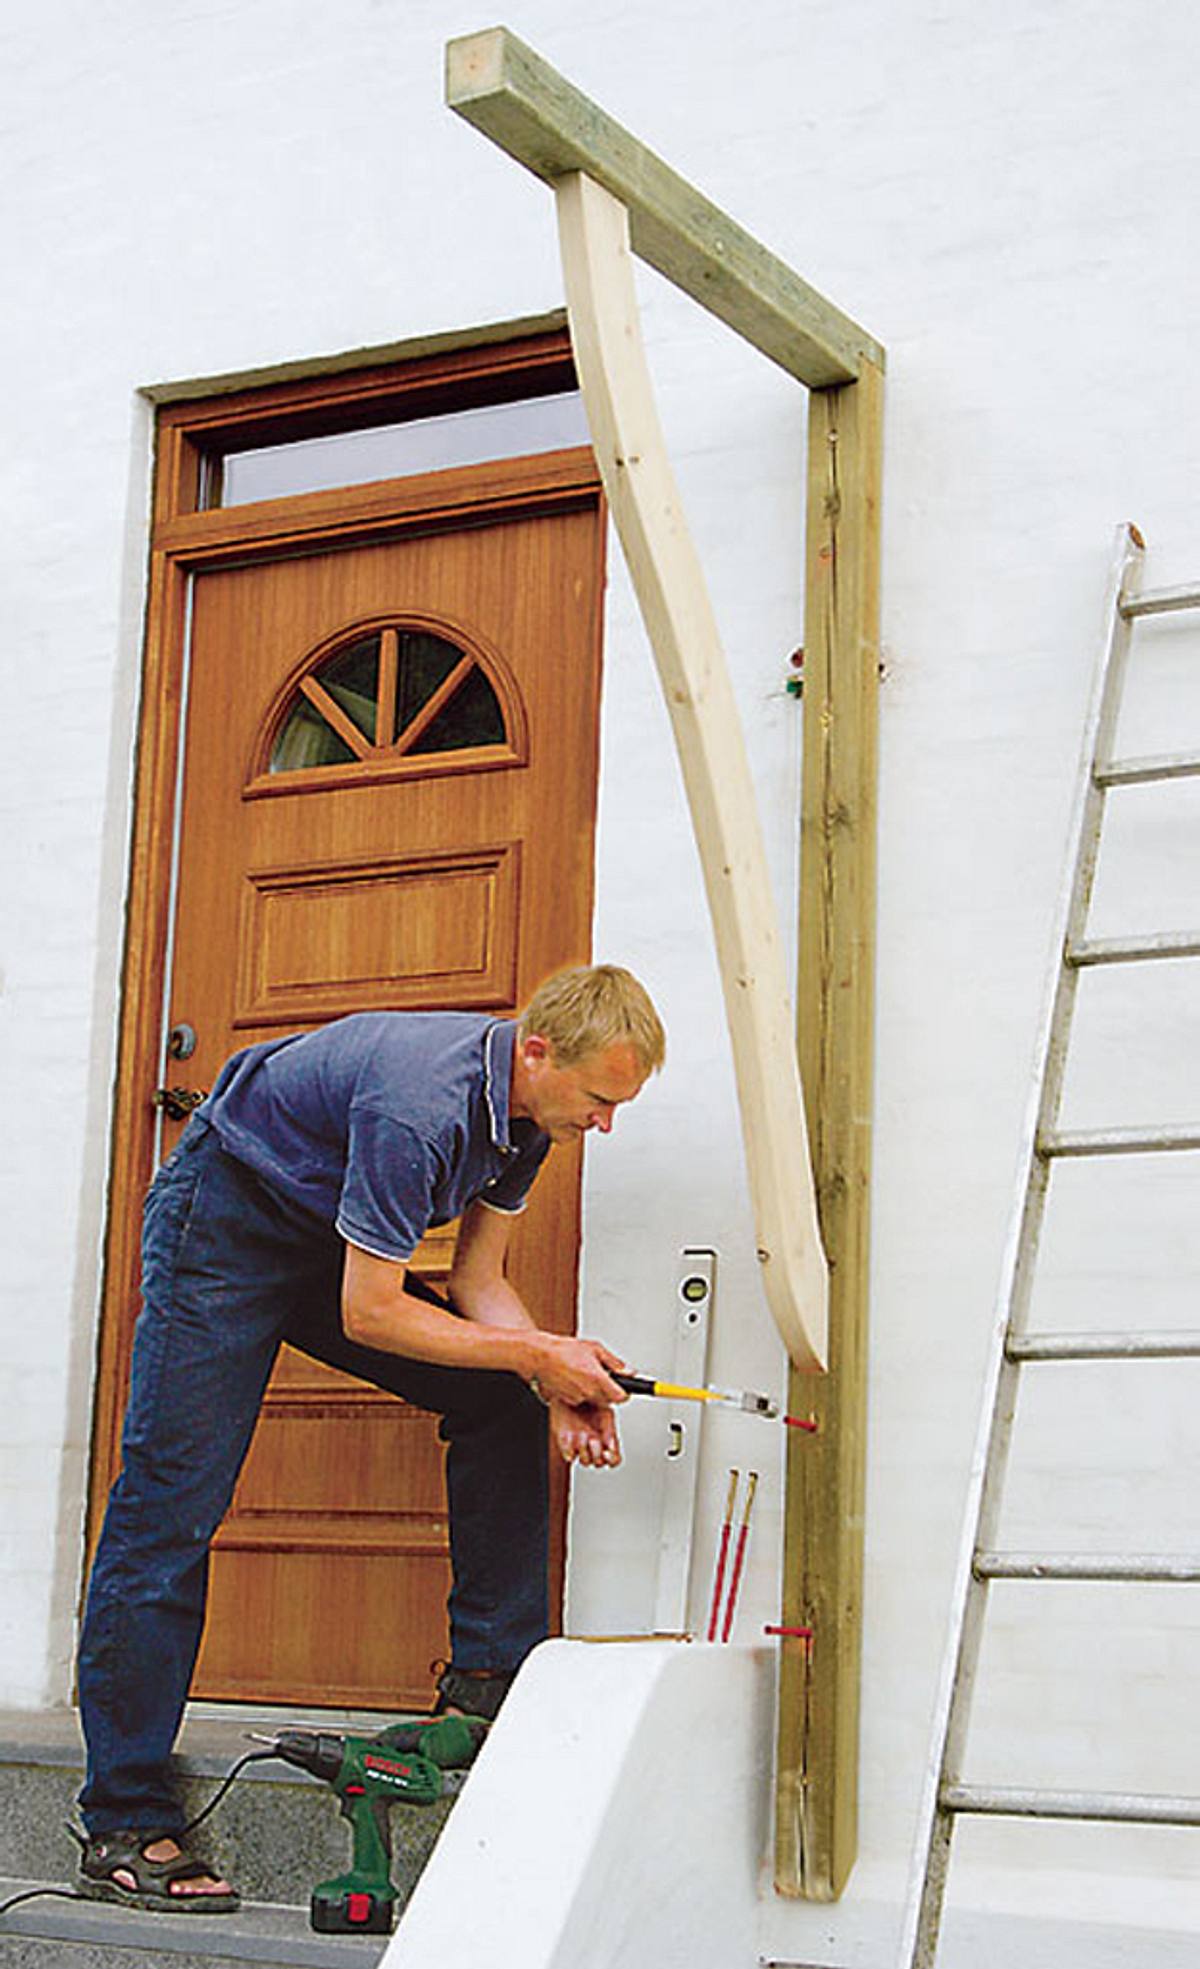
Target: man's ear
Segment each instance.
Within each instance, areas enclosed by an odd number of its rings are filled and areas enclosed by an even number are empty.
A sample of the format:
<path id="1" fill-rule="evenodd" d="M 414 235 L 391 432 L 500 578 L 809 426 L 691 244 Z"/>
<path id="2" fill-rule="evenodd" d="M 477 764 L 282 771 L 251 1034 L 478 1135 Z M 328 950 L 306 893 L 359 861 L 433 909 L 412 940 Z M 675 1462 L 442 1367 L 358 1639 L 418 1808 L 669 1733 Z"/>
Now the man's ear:
<path id="1" fill-rule="evenodd" d="M 521 1043 L 522 1056 L 527 1065 L 549 1062 L 552 1058 L 552 1052 L 549 1042 L 539 1034 L 531 1033 Z"/>

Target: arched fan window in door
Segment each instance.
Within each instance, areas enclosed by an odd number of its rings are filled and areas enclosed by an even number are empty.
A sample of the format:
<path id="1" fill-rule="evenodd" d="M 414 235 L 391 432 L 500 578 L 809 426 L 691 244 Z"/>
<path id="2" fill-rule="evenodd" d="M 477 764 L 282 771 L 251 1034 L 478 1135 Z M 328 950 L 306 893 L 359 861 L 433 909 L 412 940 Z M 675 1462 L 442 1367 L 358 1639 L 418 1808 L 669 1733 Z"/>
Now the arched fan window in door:
<path id="1" fill-rule="evenodd" d="M 303 674 L 295 687 L 271 749 L 268 771 L 274 775 L 313 768 L 426 761 L 433 755 L 500 748 L 511 757 L 510 733 L 500 696 L 479 657 L 429 629 L 397 624 L 350 632 Z"/>

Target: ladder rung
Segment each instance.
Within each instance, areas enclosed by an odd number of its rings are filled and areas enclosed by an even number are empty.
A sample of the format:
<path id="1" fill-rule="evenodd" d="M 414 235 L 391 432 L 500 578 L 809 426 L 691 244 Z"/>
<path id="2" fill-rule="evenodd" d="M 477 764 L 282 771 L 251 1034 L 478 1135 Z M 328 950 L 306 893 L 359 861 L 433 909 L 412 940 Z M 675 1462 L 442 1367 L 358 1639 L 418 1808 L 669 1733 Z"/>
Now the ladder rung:
<path id="1" fill-rule="evenodd" d="M 945 1812 L 994 1814 L 1005 1816 L 1191 1825 L 1200 1825 L 1200 1798 L 1149 1794 L 1098 1793 L 958 1785 L 944 1787 L 938 1801 Z"/>
<path id="2" fill-rule="evenodd" d="M 1121 615 L 1128 620 L 1149 615 L 1167 613 L 1200 607 L 1200 585 L 1188 584 L 1181 586 L 1157 590 L 1149 590 L 1122 601 L 1119 606 Z"/>
<path id="3" fill-rule="evenodd" d="M 1160 959 L 1168 959 L 1200 956 L 1200 931 L 1155 934 L 1142 937 L 1100 940 L 1083 940 L 1067 948 L 1064 959 L 1070 966 L 1083 967 Z"/>
<path id="4" fill-rule="evenodd" d="M 1200 1583 L 1200 1555 L 1120 1555 L 1038 1554 L 1015 1552 L 979 1552 L 973 1562 L 973 1570 L 979 1579 L 1137 1583 Z"/>
<path id="5" fill-rule="evenodd" d="M 1114 762 L 1096 767 L 1093 776 L 1097 785 L 1106 787 L 1150 783 L 1200 775 L 1200 753 L 1182 753 L 1150 756 Z"/>
<path id="6" fill-rule="evenodd" d="M 1150 1333 L 1054 1333 L 1010 1335 L 1005 1350 L 1009 1360 L 1030 1362 L 1189 1358 L 1200 1356 L 1200 1333 L 1179 1331 Z"/>
<path id="7" fill-rule="evenodd" d="M 1200 1149 L 1200 1128 L 1193 1125 L 1156 1128 L 1129 1128 L 1088 1131 L 1054 1132 L 1040 1137 L 1037 1146 L 1038 1154 L 1047 1158 L 1100 1156 Z"/>

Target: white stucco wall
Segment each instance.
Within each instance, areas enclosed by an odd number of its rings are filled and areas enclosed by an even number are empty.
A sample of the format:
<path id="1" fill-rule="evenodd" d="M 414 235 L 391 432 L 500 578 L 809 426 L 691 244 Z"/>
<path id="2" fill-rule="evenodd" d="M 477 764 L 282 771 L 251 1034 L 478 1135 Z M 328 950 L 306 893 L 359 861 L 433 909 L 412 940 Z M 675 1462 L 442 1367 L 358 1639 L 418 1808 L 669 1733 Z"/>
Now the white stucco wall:
<path id="1" fill-rule="evenodd" d="M 1194 8 L 1165 0 L 1137 22 L 1114 0 L 1016 0 L 1002 12 L 964 0 L 763 0 L 737 12 L 700 0 L 598 5 L 584 17 L 544 0 L 516 0 L 507 22 L 878 336 L 888 349 L 876 1176 L 860 1865 L 838 1909 L 764 1903 L 756 1949 L 777 1961 L 879 1966 L 891 1958 L 1077 747 L 1113 530 L 1127 516 L 1147 533 L 1154 583 L 1197 576 L 1196 121 L 1187 82 L 1200 49 Z M 443 41 L 491 22 L 445 0 L 205 0 L 112 6 L 46 0 L 4 28 L 5 425 L 0 465 L 8 748 L 0 784 L 0 1029 L 3 1390 L 0 1394 L 0 1701 L 32 1705 L 67 1694 L 87 1446 L 142 596 L 150 418 L 140 388 L 302 360 L 540 311 L 562 302 L 549 195 L 440 106 Z M 671 1027 L 669 1072 L 589 1155 L 583 1325 L 657 1369 L 681 1244 L 719 1249 L 717 1380 L 777 1388 L 782 1368 L 754 1276 L 728 1063 L 707 921 L 667 728 L 617 556 L 609 599 L 596 948 L 644 974 Z M 648 273 L 641 284 L 663 415 L 730 653 L 784 911 L 793 893 L 799 713 L 781 686 L 801 622 L 803 392 Z M 1133 1789 L 1194 1789 L 1197 1604 L 1188 1588 L 1134 1601 L 1094 1587 L 1056 1597 L 1057 1634 L 1040 1641 L 1019 1588 L 997 1603 L 998 1698 L 980 1731 L 990 1777 L 1075 1782 L 1098 1751 L 1101 1780 Z M 1045 1385 L 1030 1402 L 1032 1477 L 1014 1492 L 1016 1528 L 1029 1543 L 1122 1544 L 1186 1548 L 1197 1482 L 1194 1370 L 1147 1368 L 1115 1390 L 1108 1369 Z M 1200 1259 L 1190 1167 L 1133 1186 L 1120 1166 L 1068 1183 L 1051 1247 L 1055 1324 L 1188 1324 Z M 994 1828 L 964 1838 L 961 1893 L 978 1907 L 1186 1931 L 1200 1926 L 1192 1835 Z M 651 1620 L 659 1447 L 652 1409 L 628 1414 L 626 1470 L 576 1486 L 570 1614 L 579 1631 L 637 1631 Z M 1200 1045 L 1194 991 L 1163 974 L 1142 989 L 1173 1021 L 1160 1040 L 1106 981 L 1100 1037 L 1083 1046 L 1069 1096 L 1079 1123 L 1200 1115 Z M 1194 912 L 1196 799 L 1183 787 L 1156 814 L 1140 797 L 1125 850 L 1102 869 L 1098 927 L 1187 927 Z M 697 1588 L 702 1600 L 729 1465 L 763 1469 L 742 1623 L 746 1639 L 775 1611 L 779 1497 L 771 1432 L 718 1415 L 706 1446 Z M 1147 631 L 1147 693 L 1131 709 L 1130 750 L 1177 747 L 1200 733 L 1183 630 Z"/>

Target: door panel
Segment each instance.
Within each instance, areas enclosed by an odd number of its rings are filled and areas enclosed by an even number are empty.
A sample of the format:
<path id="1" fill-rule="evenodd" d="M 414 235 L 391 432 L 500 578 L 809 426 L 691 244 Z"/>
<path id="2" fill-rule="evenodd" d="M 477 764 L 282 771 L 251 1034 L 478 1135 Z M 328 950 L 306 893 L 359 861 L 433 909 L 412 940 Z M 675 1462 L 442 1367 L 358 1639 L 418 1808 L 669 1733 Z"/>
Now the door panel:
<path id="1" fill-rule="evenodd" d="M 592 496 L 569 508 L 356 544 L 197 570 L 193 582 L 190 672 L 169 1023 L 188 1022 L 198 1039 L 185 1073 L 202 1089 L 236 1048 L 363 1009 L 453 1007 L 513 1012 L 547 972 L 588 955 L 591 914 L 603 533 L 598 501 Z M 429 1661 L 446 1653 L 447 1529 L 435 1422 L 401 1403 L 284 1350 L 230 1516 L 214 1548 L 210 1617 L 195 1688 L 199 1695 L 345 1705 L 418 1705 L 429 1700 Z M 504 717 L 504 739 L 443 752 L 403 749 L 395 654 L 416 634 L 441 636 L 489 681 Z M 573 1325 L 578 1243 L 579 1155 L 555 1151 L 514 1234 L 510 1272 L 539 1321 L 561 1331 Z M 342 690 L 336 762 L 271 771 L 278 735 L 299 698 L 330 717 L 329 657 L 367 635 L 379 638 L 377 741 L 361 736 L 359 699 Z M 448 1270 L 453 1235 L 442 1230 L 424 1241 L 417 1266 L 435 1281 Z M 437 737 L 437 704 L 406 728 L 422 747 Z M 179 1130 L 164 1123 L 164 1153 Z"/>
<path id="2" fill-rule="evenodd" d="M 237 997 L 234 1024 L 237 1029 L 337 1018 L 350 1011 L 392 1007 L 401 988 L 408 1006 L 490 1007 L 512 998 L 518 943 L 520 843 L 510 843 L 397 858 L 248 870 L 239 935 Z"/>

